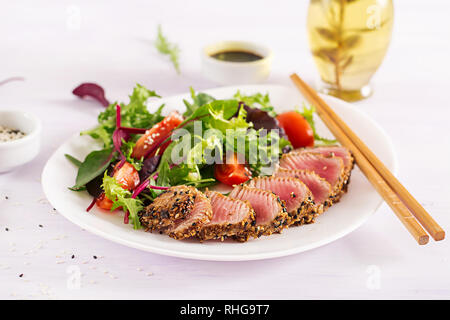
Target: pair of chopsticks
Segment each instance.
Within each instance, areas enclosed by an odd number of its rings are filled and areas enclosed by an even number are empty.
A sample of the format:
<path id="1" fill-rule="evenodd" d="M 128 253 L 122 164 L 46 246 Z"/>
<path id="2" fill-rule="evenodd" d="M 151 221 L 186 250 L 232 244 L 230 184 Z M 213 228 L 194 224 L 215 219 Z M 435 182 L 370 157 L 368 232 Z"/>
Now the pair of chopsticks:
<path id="1" fill-rule="evenodd" d="M 429 237 L 423 228 L 425 228 L 435 241 L 439 241 L 445 239 L 445 232 L 431 216 L 407 190 L 375 155 L 344 122 L 325 102 L 322 98 L 295 73 L 289 76 L 296 86 L 300 91 L 316 108 L 316 112 L 338 141 L 345 147 L 349 149 L 352 153 L 358 166 L 381 196 L 392 209 L 396 215 L 410 233 L 421 246 L 429 242 Z"/>

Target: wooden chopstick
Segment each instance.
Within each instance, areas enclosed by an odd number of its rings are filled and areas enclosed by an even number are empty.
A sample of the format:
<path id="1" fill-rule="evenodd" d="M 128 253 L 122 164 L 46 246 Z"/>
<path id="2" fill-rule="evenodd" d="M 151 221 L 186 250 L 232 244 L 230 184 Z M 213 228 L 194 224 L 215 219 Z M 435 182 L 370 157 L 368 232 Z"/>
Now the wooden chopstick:
<path id="1" fill-rule="evenodd" d="M 397 194 L 392 186 L 383 177 L 373 164 L 368 160 L 363 152 L 351 138 L 352 136 L 338 124 L 343 121 L 334 113 L 329 113 L 324 110 L 331 109 L 317 94 L 317 93 L 295 74 L 290 77 L 294 83 L 302 93 L 316 108 L 318 114 L 339 142 L 346 147 L 352 152 L 356 162 L 368 179 L 378 192 L 392 209 L 400 220 L 420 245 L 424 245 L 428 242 L 429 238 L 424 229 L 419 224 L 411 213 L 407 206 L 402 201 Z M 365 146 L 359 138 L 365 149 L 370 150 Z M 357 135 L 352 132 L 355 137 Z M 338 122 L 337 119 L 341 120 Z"/>
<path id="2" fill-rule="evenodd" d="M 340 128 L 351 140 L 373 166 L 410 210 L 417 219 L 430 234 L 434 240 L 439 241 L 445 239 L 445 232 L 441 227 L 421 205 L 386 167 L 378 158 L 347 125 L 323 100 L 317 93 L 298 77 L 299 76 L 295 74 L 290 77 L 300 88 L 304 88 L 308 91 L 309 99 L 315 99 L 317 106 L 317 108 L 328 114 Z"/>

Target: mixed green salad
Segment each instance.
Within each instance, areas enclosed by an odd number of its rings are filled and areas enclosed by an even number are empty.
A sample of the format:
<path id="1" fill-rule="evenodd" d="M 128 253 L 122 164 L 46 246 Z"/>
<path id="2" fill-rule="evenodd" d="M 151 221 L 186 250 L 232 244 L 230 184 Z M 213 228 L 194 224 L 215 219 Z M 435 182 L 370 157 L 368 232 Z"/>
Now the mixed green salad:
<path id="1" fill-rule="evenodd" d="M 69 188 L 74 191 L 86 191 L 94 197 L 88 211 L 95 205 L 110 211 L 120 208 L 125 212 L 124 222 L 133 224 L 134 229 L 140 228 L 138 213 L 166 188 L 176 185 L 190 185 L 199 188 L 205 188 L 220 183 L 231 185 L 242 183 L 256 176 L 270 174 L 271 170 L 282 154 L 295 148 L 313 146 L 316 141 L 327 144 L 335 141 L 324 139 L 317 135 L 312 116 L 315 109 L 303 107 L 303 111 L 297 110 L 277 114 L 268 94 L 259 93 L 250 95 L 238 91 L 230 99 L 220 100 L 205 93 L 197 93 L 191 87 L 191 99 L 180 102 L 186 107 L 184 113 L 173 111 L 166 115 L 164 103 L 154 112 L 149 112 L 147 105 L 148 100 L 161 98 L 156 92 L 137 84 L 129 98 L 128 104 L 115 102 L 110 104 L 98 115 L 98 125 L 94 128 L 80 133 L 102 142 L 102 149 L 93 151 L 82 161 L 70 155 L 65 155 L 78 169 L 75 185 Z M 91 96 L 105 105 L 109 102 L 103 97 L 104 91 L 94 84 L 84 84 L 74 90 L 79 97 Z"/>

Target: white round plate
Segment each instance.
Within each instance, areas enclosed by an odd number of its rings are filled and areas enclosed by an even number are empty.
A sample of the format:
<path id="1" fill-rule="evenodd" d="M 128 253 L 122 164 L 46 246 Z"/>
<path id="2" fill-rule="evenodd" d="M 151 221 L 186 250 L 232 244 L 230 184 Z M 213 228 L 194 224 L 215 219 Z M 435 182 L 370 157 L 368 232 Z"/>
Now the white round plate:
<path id="1" fill-rule="evenodd" d="M 264 237 L 244 243 L 212 241 L 201 243 L 194 241 L 178 241 L 157 233 L 148 233 L 141 230 L 135 230 L 129 225 L 123 224 L 123 213 L 110 214 L 93 208 L 88 214 L 85 210 L 92 198 L 85 192 L 74 192 L 67 189 L 74 184 L 77 169 L 63 156 L 67 153 L 81 160 L 91 151 L 99 146 L 89 137 L 77 134 L 60 146 L 47 162 L 42 175 L 42 185 L 47 198 L 58 212 L 80 227 L 109 240 L 131 247 L 159 254 L 193 259 L 227 261 L 257 260 L 285 256 L 316 248 L 341 238 L 359 227 L 372 215 L 383 201 L 357 167 L 353 171 L 347 194 L 336 204 L 319 217 L 314 224 L 290 228 L 279 234 Z M 378 125 L 356 107 L 337 99 L 327 96 L 322 96 L 325 100 L 381 159 L 390 170 L 396 172 L 396 159 L 391 141 Z M 230 98 L 238 89 L 242 92 L 248 94 L 259 92 L 270 94 L 271 101 L 279 112 L 291 110 L 296 106 L 301 106 L 305 99 L 294 88 L 275 85 L 254 85 L 250 86 L 226 87 L 203 91 L 217 98 Z M 190 99 L 190 94 L 185 94 L 156 101 L 149 104 L 149 109 L 153 110 L 162 103 L 166 103 L 166 112 L 173 110 L 185 111 L 182 99 Z M 332 137 L 319 118 L 316 118 L 317 128 L 320 134 Z"/>

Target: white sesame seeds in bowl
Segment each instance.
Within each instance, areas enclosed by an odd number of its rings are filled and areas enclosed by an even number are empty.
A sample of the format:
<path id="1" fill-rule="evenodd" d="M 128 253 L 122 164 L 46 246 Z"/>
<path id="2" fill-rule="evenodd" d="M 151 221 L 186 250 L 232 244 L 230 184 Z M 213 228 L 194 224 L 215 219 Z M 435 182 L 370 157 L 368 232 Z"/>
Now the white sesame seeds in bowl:
<path id="1" fill-rule="evenodd" d="M 7 172 L 28 162 L 35 158 L 39 152 L 40 147 L 41 123 L 39 119 L 35 116 L 26 112 L 5 110 L 0 110 L 0 172 Z"/>

